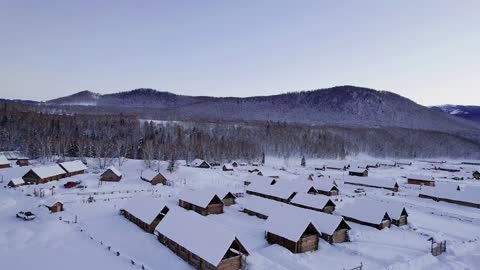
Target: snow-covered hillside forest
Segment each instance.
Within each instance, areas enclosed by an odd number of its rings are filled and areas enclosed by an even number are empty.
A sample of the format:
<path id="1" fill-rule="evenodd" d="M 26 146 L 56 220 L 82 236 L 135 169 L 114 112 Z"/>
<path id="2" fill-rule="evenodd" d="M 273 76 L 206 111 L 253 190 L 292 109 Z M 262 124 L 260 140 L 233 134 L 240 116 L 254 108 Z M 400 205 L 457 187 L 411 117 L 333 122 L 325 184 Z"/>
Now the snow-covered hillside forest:
<path id="1" fill-rule="evenodd" d="M 59 156 L 113 158 L 124 157 L 136 159 L 187 159 L 200 158 L 221 161 L 240 158 L 247 159 L 259 159 L 263 153 L 280 157 L 302 156 L 325 158 L 341 158 L 362 153 L 378 157 L 408 158 L 421 157 L 478 157 L 480 152 L 480 143 L 462 137 L 440 132 L 397 128 L 354 128 L 304 125 L 273 122 L 242 122 L 235 124 L 230 123 L 192 122 L 171 122 L 145 121 L 132 116 L 115 115 L 72 115 L 44 114 L 22 109 L 16 106 L 8 105 L 0 109 L 0 148 L 7 150 L 21 150 L 33 158 L 39 158 L 54 155 Z"/>

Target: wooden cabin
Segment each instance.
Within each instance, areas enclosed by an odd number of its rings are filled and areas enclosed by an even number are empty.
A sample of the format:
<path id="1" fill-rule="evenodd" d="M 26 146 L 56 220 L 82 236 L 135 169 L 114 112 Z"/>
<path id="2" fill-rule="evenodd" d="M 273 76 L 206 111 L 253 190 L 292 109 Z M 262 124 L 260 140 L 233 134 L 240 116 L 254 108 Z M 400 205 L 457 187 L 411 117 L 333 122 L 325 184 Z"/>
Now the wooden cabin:
<path id="1" fill-rule="evenodd" d="M 480 198 L 479 194 L 480 194 L 477 190 L 473 189 L 469 189 L 462 191 L 455 189 L 450 189 L 434 187 L 434 188 L 430 187 L 430 188 L 423 187 L 418 197 L 431 199 L 438 202 L 441 201 L 459 205 L 477 208 L 480 208 Z"/>
<path id="2" fill-rule="evenodd" d="M 349 170 L 349 172 L 350 177 L 351 176 L 366 177 L 368 176 L 368 170 L 364 169 L 353 169 Z"/>
<path id="3" fill-rule="evenodd" d="M 233 171 L 234 169 L 232 165 L 230 164 L 224 164 L 222 168 L 223 171 Z"/>
<path id="4" fill-rule="evenodd" d="M 268 218 L 266 224 L 266 232 L 265 237 L 268 243 L 273 244 L 277 244 L 284 247 L 293 253 L 300 253 L 317 250 L 319 245 L 320 232 L 307 217 L 293 217 L 282 215 L 273 215 Z"/>
<path id="5" fill-rule="evenodd" d="M 58 180 L 67 177 L 67 172 L 64 170 L 58 165 L 52 165 L 50 166 L 46 166 L 33 168 L 31 169 L 22 177 L 25 182 L 31 184 L 40 184 Z"/>
<path id="6" fill-rule="evenodd" d="M 398 184 L 395 180 L 391 179 L 374 178 L 370 177 L 357 177 L 347 176 L 349 177 L 345 177 L 345 179 L 344 183 L 347 184 L 361 186 L 377 188 L 381 188 L 389 190 L 396 192 L 398 192 L 399 188 Z"/>
<path id="7" fill-rule="evenodd" d="M 393 224 L 397 226 L 403 226 L 408 224 L 408 214 L 406 209 L 402 204 L 390 202 L 391 203 L 383 203 L 391 219 Z"/>
<path id="8" fill-rule="evenodd" d="M 336 184 L 332 182 L 324 181 L 314 181 L 313 184 L 316 189 L 318 193 L 327 196 L 336 196 L 339 194 L 339 190 Z"/>
<path id="9" fill-rule="evenodd" d="M 295 206 L 320 212 L 331 213 L 335 211 L 335 203 L 325 196 L 308 194 L 302 193 L 298 193 L 290 200 L 290 204 Z"/>
<path id="10" fill-rule="evenodd" d="M 183 211 L 180 209 L 172 209 L 159 224 L 155 230 L 155 234 L 160 242 L 182 259 L 187 262 L 196 269 L 207 270 L 237 270 L 245 268 L 245 256 L 250 255 L 239 239 L 229 230 L 225 227 L 211 220 L 194 213 Z"/>
<path id="11" fill-rule="evenodd" d="M 135 224 L 142 229 L 147 232 L 153 234 L 155 229 L 157 226 L 169 211 L 169 207 L 165 205 L 161 200 L 148 197 L 138 196 L 129 200 L 123 208 L 121 208 L 120 213 L 122 215 L 128 220 Z"/>
<path id="12" fill-rule="evenodd" d="M 351 228 L 349 224 L 345 221 L 343 217 L 329 214 L 319 213 L 317 215 L 312 217 L 314 225 L 319 229 L 321 233 L 320 237 L 326 241 L 331 244 L 337 243 L 341 243 L 350 241 L 348 233 Z"/>
<path id="13" fill-rule="evenodd" d="M 275 178 L 271 178 L 257 175 L 251 174 L 253 175 L 248 175 L 244 181 L 244 185 L 247 186 L 253 183 L 258 183 L 258 182 L 262 183 L 266 183 L 270 185 L 273 185 L 277 183 L 277 179 Z"/>
<path id="14" fill-rule="evenodd" d="M 458 168 L 450 167 L 443 166 L 439 166 L 441 167 L 438 167 L 438 170 L 450 172 L 453 173 L 462 171 Z"/>
<path id="15" fill-rule="evenodd" d="M 407 183 L 409 184 L 425 186 L 435 186 L 435 181 L 433 177 L 418 175 L 410 175 L 408 176 L 407 177 Z"/>
<path id="16" fill-rule="evenodd" d="M 10 168 L 11 167 L 10 162 L 6 157 L 2 155 L 1 157 L 0 155 L 0 169 L 6 168 Z"/>
<path id="17" fill-rule="evenodd" d="M 25 185 L 25 181 L 21 178 L 14 178 L 10 180 L 7 184 L 7 186 L 14 188 L 14 187 L 18 187 L 24 185 Z"/>
<path id="18" fill-rule="evenodd" d="M 229 192 L 221 192 L 216 194 L 221 198 L 223 203 L 224 203 L 224 206 L 230 206 L 236 204 L 236 197 L 233 193 Z"/>
<path id="19" fill-rule="evenodd" d="M 472 173 L 472 177 L 475 179 L 480 180 L 480 172 L 479 171 L 475 171 Z"/>
<path id="20" fill-rule="evenodd" d="M 200 159 L 196 159 L 192 161 L 190 165 L 191 167 L 202 168 L 211 168 L 210 164 L 204 160 Z"/>
<path id="21" fill-rule="evenodd" d="M 71 161 L 59 163 L 58 165 L 67 172 L 66 176 L 69 177 L 76 175 L 83 174 L 86 172 L 84 171 L 88 168 L 79 160 L 74 160 L 76 161 Z"/>
<path id="22" fill-rule="evenodd" d="M 222 200 L 215 192 L 204 190 L 196 191 L 186 190 L 179 195 L 179 206 L 188 210 L 192 210 L 200 214 L 205 216 L 211 214 L 220 214 L 224 212 L 223 210 L 224 204 Z"/>
<path id="23" fill-rule="evenodd" d="M 363 225 L 370 226 L 376 228 L 380 230 L 391 226 L 392 220 L 384 206 L 374 201 L 363 199 L 357 199 L 355 202 L 344 205 L 342 208 L 336 211 L 338 213 L 345 218 L 345 220 L 349 221 Z"/>
<path id="24" fill-rule="evenodd" d="M 64 207 L 63 203 L 58 200 L 54 199 L 50 199 L 43 203 L 44 206 L 48 208 L 51 213 L 54 213 L 64 211 Z"/>
<path id="25" fill-rule="evenodd" d="M 246 190 L 247 194 L 253 195 L 265 198 L 282 202 L 288 203 L 291 198 L 293 198 L 298 191 L 297 191 L 288 185 L 280 185 L 280 183 L 274 184 L 276 185 L 271 185 L 263 183 L 256 183 L 248 186 Z"/>
<path id="26" fill-rule="evenodd" d="M 16 162 L 17 165 L 21 167 L 25 166 L 29 166 L 30 165 L 29 160 L 30 159 L 18 159 Z"/>
<path id="27" fill-rule="evenodd" d="M 239 166 L 239 164 L 235 161 L 234 160 L 231 164 L 233 168 L 234 167 L 235 168 Z"/>
<path id="28" fill-rule="evenodd" d="M 167 184 L 167 180 L 166 177 L 159 172 L 157 172 L 150 170 L 146 170 L 141 173 L 141 180 L 148 182 L 153 185 L 162 184 L 162 185 L 166 185 Z"/>
<path id="29" fill-rule="evenodd" d="M 100 175 L 100 179 L 101 181 L 110 182 L 119 182 L 122 178 L 122 174 L 118 169 L 113 166 L 111 166 L 104 172 Z"/>

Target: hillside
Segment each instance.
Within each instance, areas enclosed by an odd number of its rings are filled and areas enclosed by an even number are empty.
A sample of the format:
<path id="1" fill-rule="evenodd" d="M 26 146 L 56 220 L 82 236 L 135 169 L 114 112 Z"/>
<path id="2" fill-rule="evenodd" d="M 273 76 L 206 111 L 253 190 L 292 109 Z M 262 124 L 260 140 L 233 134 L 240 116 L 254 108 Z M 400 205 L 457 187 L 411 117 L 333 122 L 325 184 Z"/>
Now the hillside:
<path id="1" fill-rule="evenodd" d="M 446 113 L 454 116 L 476 122 L 480 124 L 480 106 L 474 106 L 452 105 L 440 105 L 442 106 L 437 106 L 431 108 L 433 108 Z"/>

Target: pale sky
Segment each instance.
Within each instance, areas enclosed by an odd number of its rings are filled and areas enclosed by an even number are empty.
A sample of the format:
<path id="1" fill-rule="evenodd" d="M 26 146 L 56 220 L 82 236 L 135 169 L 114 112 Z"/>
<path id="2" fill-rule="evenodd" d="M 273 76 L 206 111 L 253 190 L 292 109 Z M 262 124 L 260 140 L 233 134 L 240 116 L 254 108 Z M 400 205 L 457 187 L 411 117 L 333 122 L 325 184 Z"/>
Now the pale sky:
<path id="1" fill-rule="evenodd" d="M 110 93 L 144 87 L 188 95 L 239 96 L 266 95 L 344 85 L 354 85 L 395 92 L 424 105 L 449 104 L 480 104 L 480 0 L 454 0 L 390 1 L 380 0 L 353 1 L 292 0 L 182 1 L 128 1 L 114 0 L 92 1 L 48 1 L 0 0 L 0 98 L 13 98 L 45 100 L 87 90 L 102 93 Z"/>

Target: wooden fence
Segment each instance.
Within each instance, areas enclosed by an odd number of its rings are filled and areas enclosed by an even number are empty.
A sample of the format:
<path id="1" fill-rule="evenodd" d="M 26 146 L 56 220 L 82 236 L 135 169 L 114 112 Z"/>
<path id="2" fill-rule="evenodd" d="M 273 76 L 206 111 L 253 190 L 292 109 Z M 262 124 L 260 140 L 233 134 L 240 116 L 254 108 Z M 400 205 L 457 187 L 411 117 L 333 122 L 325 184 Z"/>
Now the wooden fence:
<path id="1" fill-rule="evenodd" d="M 446 241 L 444 241 L 437 243 L 433 243 L 431 248 L 431 252 L 433 256 L 437 256 L 445 252 L 446 252 Z"/>

